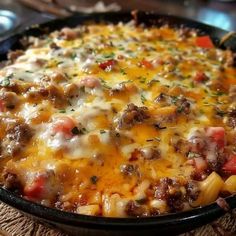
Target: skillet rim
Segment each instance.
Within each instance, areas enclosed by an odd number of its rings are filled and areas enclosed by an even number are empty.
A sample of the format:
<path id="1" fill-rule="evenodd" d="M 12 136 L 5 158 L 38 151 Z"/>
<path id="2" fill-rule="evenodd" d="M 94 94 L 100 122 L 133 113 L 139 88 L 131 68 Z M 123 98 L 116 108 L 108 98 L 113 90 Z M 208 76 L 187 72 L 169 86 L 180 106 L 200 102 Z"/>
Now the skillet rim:
<path id="1" fill-rule="evenodd" d="M 200 207 L 182 212 L 165 214 L 153 217 L 129 218 L 114 218 L 82 215 L 80 214 L 62 211 L 54 208 L 47 207 L 37 203 L 29 201 L 4 188 L 0 187 L 0 201 L 1 201 L 25 213 L 33 216 L 44 221 L 57 223 L 68 226 L 81 227 L 88 227 L 98 229 L 108 229 L 129 230 L 142 228 L 142 229 L 161 226 L 179 225 L 189 223 L 195 220 L 200 220 L 207 223 L 223 215 L 226 212 L 221 208 L 215 202 L 206 206 Z M 75 26 L 83 23 L 87 21 L 93 21 L 97 22 L 101 21 L 105 21 L 113 23 L 118 22 L 117 18 L 125 17 L 118 21 L 124 22 L 132 19 L 130 12 L 108 12 L 106 13 L 94 13 L 88 14 L 80 13 L 66 18 L 53 20 L 47 22 L 39 25 L 33 26 L 21 31 L 20 33 L 14 34 L 1 42 L 0 43 L 0 61 L 4 60 L 9 49 L 15 49 L 20 47 L 19 41 L 23 36 L 36 35 L 38 36 L 43 34 L 45 28 L 49 27 L 50 31 L 67 26 Z M 219 43 L 219 39 L 225 35 L 228 31 L 212 26 L 182 17 L 172 15 L 160 14 L 152 12 L 138 12 L 138 21 L 148 20 L 148 23 L 159 20 L 163 22 L 168 22 L 172 26 L 179 26 L 183 25 L 192 28 L 197 29 L 210 35 L 216 45 Z M 227 203 L 228 203 L 231 209 L 236 208 L 236 193 L 226 198 Z"/>

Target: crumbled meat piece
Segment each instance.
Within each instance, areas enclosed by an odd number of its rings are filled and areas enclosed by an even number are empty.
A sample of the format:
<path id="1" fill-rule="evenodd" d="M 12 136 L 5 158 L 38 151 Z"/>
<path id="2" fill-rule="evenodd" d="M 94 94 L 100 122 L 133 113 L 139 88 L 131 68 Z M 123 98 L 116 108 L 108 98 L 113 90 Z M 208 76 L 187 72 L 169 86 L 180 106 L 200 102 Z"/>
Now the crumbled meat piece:
<path id="1" fill-rule="evenodd" d="M 47 62 L 47 60 L 41 58 L 37 58 L 33 61 L 33 65 L 34 64 L 39 67 L 43 67 Z"/>
<path id="2" fill-rule="evenodd" d="M 181 27 L 178 31 L 179 37 L 184 40 L 184 39 L 188 39 L 187 38 L 192 36 L 192 30 L 189 28 L 185 27 Z"/>
<path id="3" fill-rule="evenodd" d="M 152 147 L 145 147 L 141 149 L 140 150 L 141 155 L 144 159 L 148 160 L 159 159 L 161 157 L 161 153 L 159 149 Z"/>
<path id="4" fill-rule="evenodd" d="M 179 99 L 178 100 L 176 104 L 178 108 L 177 107 L 177 111 L 178 113 L 189 114 L 190 112 L 191 105 L 190 103 L 186 98 L 182 97 Z"/>
<path id="5" fill-rule="evenodd" d="M 120 166 L 120 172 L 126 176 L 130 176 L 138 174 L 138 166 L 130 164 L 124 164 Z"/>
<path id="6" fill-rule="evenodd" d="M 232 101 L 235 101 L 236 99 L 236 85 L 231 85 L 229 89 L 229 96 Z"/>
<path id="7" fill-rule="evenodd" d="M 59 87 L 51 84 L 52 85 L 50 85 L 46 88 L 45 89 L 47 90 L 48 94 L 48 99 L 52 101 L 52 102 L 56 108 L 60 108 L 64 107 L 67 103 L 67 99 L 65 98 L 63 90 Z"/>
<path id="8" fill-rule="evenodd" d="M 136 217 L 145 216 L 147 215 L 147 211 L 144 206 L 137 204 L 137 202 L 130 200 L 127 204 L 125 208 L 125 211 L 128 216 Z"/>
<path id="9" fill-rule="evenodd" d="M 72 84 L 67 84 L 65 88 L 64 89 L 64 93 L 67 98 L 79 97 L 78 96 L 80 95 L 81 91 L 80 87 L 76 84 L 74 83 L 70 83 Z"/>
<path id="10" fill-rule="evenodd" d="M 229 211 L 230 209 L 229 205 L 228 204 L 224 198 L 220 197 L 216 200 L 216 202 L 218 205 L 219 206 L 225 211 Z"/>
<path id="11" fill-rule="evenodd" d="M 200 190 L 198 186 L 198 183 L 195 181 L 190 181 L 186 184 L 186 187 L 187 199 L 188 197 L 189 201 L 193 201 L 197 200 L 198 196 L 199 196 Z"/>
<path id="12" fill-rule="evenodd" d="M 236 65 L 236 53 L 231 52 L 233 51 L 227 50 L 226 51 L 225 66 L 228 67 L 232 67 Z"/>
<path id="13" fill-rule="evenodd" d="M 175 180 L 168 178 L 162 178 L 157 185 L 154 186 L 154 196 L 155 198 L 160 199 L 166 201 L 167 204 L 172 212 L 174 212 L 179 211 L 183 209 L 184 195 L 181 191 L 180 189 L 181 185 Z"/>
<path id="14" fill-rule="evenodd" d="M 3 103 L 6 108 L 9 109 L 13 109 L 17 106 L 19 102 L 19 98 L 18 98 L 16 93 L 14 92 L 8 92 L 4 89 L 1 89 L 0 92 L 0 99 Z"/>
<path id="15" fill-rule="evenodd" d="M 52 42 L 49 46 L 51 49 L 54 49 L 57 50 L 61 48 L 54 42 Z"/>
<path id="16" fill-rule="evenodd" d="M 11 127 L 7 130 L 7 134 L 3 140 L 2 143 L 2 148 L 4 148 L 4 152 L 9 155 L 14 155 L 17 153 L 29 142 L 33 135 L 33 132 L 31 128 L 26 124 L 22 123 L 19 123 Z"/>
<path id="17" fill-rule="evenodd" d="M 170 141 L 170 145 L 174 147 L 175 152 L 182 153 L 185 157 L 189 151 L 190 148 L 188 142 L 182 138 L 180 134 L 176 133 L 174 133 L 171 137 Z"/>
<path id="18" fill-rule="evenodd" d="M 121 117 L 120 118 L 119 123 L 118 125 L 119 129 L 128 129 L 138 123 L 142 123 L 142 122 L 150 117 L 148 113 L 148 108 L 143 106 L 144 107 L 139 107 L 131 103 L 132 104 L 128 104 Z"/>
<path id="19" fill-rule="evenodd" d="M 56 83 L 61 82 L 66 82 L 67 80 L 67 79 L 66 75 L 60 72 L 54 72 L 50 77 L 50 79 L 51 81 Z"/>
<path id="20" fill-rule="evenodd" d="M 9 61 L 13 62 L 19 57 L 24 54 L 24 51 L 20 50 L 15 50 L 17 51 L 10 51 L 7 56 L 8 60 L 11 60 Z"/>
<path id="21" fill-rule="evenodd" d="M 176 105 L 177 107 L 177 112 L 179 113 L 188 114 L 190 113 L 191 105 L 190 101 L 186 99 L 186 98 L 181 95 L 179 97 L 175 96 L 171 96 L 163 93 L 160 93 L 155 99 L 154 101 L 159 104 L 163 107 L 165 106 Z"/>
<path id="22" fill-rule="evenodd" d="M 235 128 L 236 126 L 236 108 L 233 108 L 229 110 L 226 117 L 226 121 L 227 125 L 233 128 Z"/>
<path id="23" fill-rule="evenodd" d="M 4 186 L 6 189 L 13 190 L 20 190 L 22 187 L 22 185 L 16 174 L 14 174 L 5 170 L 4 169 L 3 176 L 4 182 Z"/>
<path id="24" fill-rule="evenodd" d="M 79 35 L 77 31 L 75 29 L 71 29 L 71 28 L 66 27 L 64 28 L 60 31 L 60 35 L 63 39 L 68 40 L 72 40 L 76 39 Z"/>

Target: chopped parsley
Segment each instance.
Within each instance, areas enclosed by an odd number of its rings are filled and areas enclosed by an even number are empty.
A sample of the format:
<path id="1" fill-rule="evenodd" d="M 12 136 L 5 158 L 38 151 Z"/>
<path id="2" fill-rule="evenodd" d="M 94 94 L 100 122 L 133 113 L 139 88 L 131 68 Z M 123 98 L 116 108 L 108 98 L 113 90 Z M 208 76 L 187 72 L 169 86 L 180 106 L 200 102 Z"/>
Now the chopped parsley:
<path id="1" fill-rule="evenodd" d="M 138 77 L 138 78 L 140 82 L 141 83 L 145 83 L 147 78 L 142 76 Z"/>
<path id="2" fill-rule="evenodd" d="M 103 54 L 103 57 L 106 59 L 114 59 L 115 55 L 115 54 L 116 53 L 112 52 L 108 54 Z"/>
<path id="3" fill-rule="evenodd" d="M 144 104 L 147 100 L 143 94 L 141 94 L 141 102 Z"/>
<path id="4" fill-rule="evenodd" d="M 76 135 L 80 135 L 85 133 L 86 131 L 86 129 L 84 128 L 79 129 L 76 125 L 72 130 L 71 129 L 72 134 Z"/>
<path id="5" fill-rule="evenodd" d="M 121 67 L 120 72 L 122 75 L 126 75 L 127 74 L 124 68 L 122 68 Z"/>
<path id="6" fill-rule="evenodd" d="M 58 111 L 60 112 L 58 113 L 66 113 L 66 110 L 62 109 Z"/>

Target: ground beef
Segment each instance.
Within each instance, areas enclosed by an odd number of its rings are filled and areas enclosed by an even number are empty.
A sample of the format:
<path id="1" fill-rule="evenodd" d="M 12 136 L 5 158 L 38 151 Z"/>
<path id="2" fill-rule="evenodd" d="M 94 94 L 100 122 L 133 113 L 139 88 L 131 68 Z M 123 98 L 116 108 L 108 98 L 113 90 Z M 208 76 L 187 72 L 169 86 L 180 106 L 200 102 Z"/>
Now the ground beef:
<path id="1" fill-rule="evenodd" d="M 227 116 L 226 121 L 227 119 L 227 125 L 233 128 L 235 128 L 236 126 L 236 109 L 234 108 L 232 109 L 230 109 L 229 112 L 228 111 L 226 118 Z"/>
<path id="2" fill-rule="evenodd" d="M 15 50 L 17 51 L 10 51 L 7 56 L 8 60 L 11 60 L 9 61 L 13 62 L 20 56 L 24 54 L 24 51 L 20 50 Z"/>
<path id="3" fill-rule="evenodd" d="M 147 216 L 147 211 L 144 206 L 141 205 L 134 201 L 130 200 L 127 204 L 125 208 L 125 211 L 128 216 L 137 217 L 143 216 Z"/>
<path id="4" fill-rule="evenodd" d="M 166 201 L 167 204 L 170 209 L 171 212 L 181 211 L 183 209 L 184 205 L 185 198 L 186 196 L 180 191 L 181 184 L 177 181 L 173 179 L 167 177 L 165 178 L 160 179 L 159 183 L 153 186 L 154 192 L 154 196 L 157 200 L 158 199 Z"/>
<path id="5" fill-rule="evenodd" d="M 4 152 L 9 155 L 14 155 L 17 153 L 29 142 L 33 135 L 33 130 L 26 124 L 22 123 L 18 123 L 7 129 L 7 133 L 2 143 L 2 148 L 6 149 L 4 151 Z"/>
<path id="6" fill-rule="evenodd" d="M 160 93 L 155 99 L 154 101 L 162 106 L 162 107 L 174 105 L 177 107 L 177 112 L 180 113 L 185 114 L 189 114 L 191 110 L 191 105 L 190 101 L 185 98 L 185 97 L 181 95 L 177 97 L 176 96 L 172 96 L 162 93 Z"/>
<path id="7" fill-rule="evenodd" d="M 193 201 L 197 200 L 198 197 L 200 192 L 198 184 L 196 181 L 190 181 L 186 184 L 185 188 L 186 186 L 186 194 L 189 201 Z"/>
<path id="8" fill-rule="evenodd" d="M 140 153 L 142 157 L 146 160 L 150 160 L 159 159 L 161 157 L 161 153 L 160 150 L 154 147 L 145 147 L 141 149 L 140 148 Z"/>
<path id="9" fill-rule="evenodd" d="M 235 101 L 236 101 L 236 85 L 231 85 L 229 89 L 229 97 L 231 98 L 232 102 Z"/>
<path id="10" fill-rule="evenodd" d="M 231 67 L 236 66 L 236 53 L 231 52 L 233 51 L 227 50 L 226 53 L 225 66 L 227 67 Z"/>
<path id="11" fill-rule="evenodd" d="M 9 92 L 4 89 L 0 89 L 0 100 L 2 100 L 4 104 L 4 106 L 8 109 L 13 109 L 17 106 L 19 102 L 19 98 L 18 98 L 16 93 L 14 92 Z"/>
<path id="12" fill-rule="evenodd" d="M 139 171 L 138 170 L 138 166 L 136 165 L 128 164 L 124 164 L 120 166 L 120 172 L 126 176 L 138 175 Z"/>
<path id="13" fill-rule="evenodd" d="M 14 174 L 5 170 L 3 173 L 4 186 L 5 188 L 13 191 L 17 191 L 21 189 L 22 187 L 21 183 L 16 174 Z"/>
<path id="14" fill-rule="evenodd" d="M 148 111 L 147 107 L 139 107 L 131 103 L 132 104 L 128 104 L 126 109 L 124 111 L 120 118 L 119 123 L 118 125 L 119 129 L 128 129 L 138 123 L 142 123 L 142 122 L 150 117 L 149 113 L 148 115 Z"/>

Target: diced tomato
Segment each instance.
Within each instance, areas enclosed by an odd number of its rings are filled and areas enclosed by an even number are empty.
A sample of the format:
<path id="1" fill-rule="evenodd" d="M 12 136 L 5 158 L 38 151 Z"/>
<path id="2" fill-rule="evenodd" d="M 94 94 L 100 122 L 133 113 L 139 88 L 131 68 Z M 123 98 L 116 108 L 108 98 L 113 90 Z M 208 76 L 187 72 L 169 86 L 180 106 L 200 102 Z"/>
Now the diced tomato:
<path id="1" fill-rule="evenodd" d="M 140 62 L 141 65 L 148 69 L 153 69 L 153 64 L 150 62 L 144 59 Z"/>
<path id="2" fill-rule="evenodd" d="M 40 175 L 34 179 L 32 183 L 24 188 L 24 194 L 27 198 L 32 199 L 39 199 L 41 198 L 43 193 L 45 189 L 46 177 L 42 175 Z"/>
<path id="3" fill-rule="evenodd" d="M 75 123 L 73 119 L 69 117 L 65 116 L 63 117 L 61 117 L 57 119 L 53 125 L 53 127 L 52 129 L 54 133 L 62 133 L 65 137 L 66 138 L 71 138 L 73 135 L 72 130 L 75 126 Z"/>
<path id="4" fill-rule="evenodd" d="M 225 129 L 222 127 L 208 127 L 206 131 L 206 135 L 212 139 L 212 141 L 214 141 L 217 145 L 220 148 L 224 148 L 225 144 Z"/>
<path id="5" fill-rule="evenodd" d="M 193 79 L 195 79 L 193 80 L 199 83 L 203 82 L 207 80 L 208 80 L 208 78 L 204 72 L 200 71 L 198 71 L 194 77 Z"/>
<path id="6" fill-rule="evenodd" d="M 207 49 L 214 48 L 214 44 L 212 42 L 211 38 L 208 36 L 200 36 L 196 38 L 196 45 L 203 48 L 209 48 Z"/>
<path id="7" fill-rule="evenodd" d="M 3 112 L 5 107 L 4 104 L 3 100 L 0 100 L 0 112 Z"/>
<path id="8" fill-rule="evenodd" d="M 223 170 L 231 174 L 235 175 L 236 173 L 236 155 L 234 155 L 224 164 L 223 169 Z"/>
<path id="9" fill-rule="evenodd" d="M 110 71 L 116 63 L 116 60 L 112 59 L 111 59 L 109 60 L 108 60 L 104 62 L 99 63 L 99 67 L 104 70 L 109 70 Z"/>

